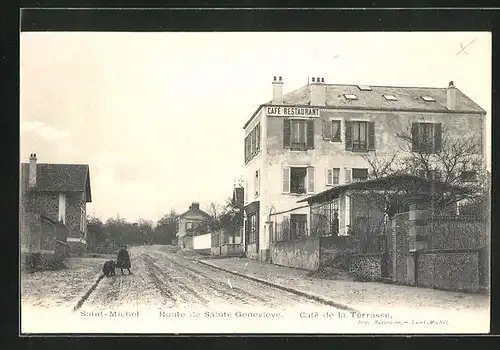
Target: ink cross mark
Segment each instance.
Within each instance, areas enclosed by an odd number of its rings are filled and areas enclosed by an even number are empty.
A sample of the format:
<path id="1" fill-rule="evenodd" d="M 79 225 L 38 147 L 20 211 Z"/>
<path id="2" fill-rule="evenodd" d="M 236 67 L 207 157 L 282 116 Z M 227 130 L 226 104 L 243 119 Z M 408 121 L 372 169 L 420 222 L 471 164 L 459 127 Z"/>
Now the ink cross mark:
<path id="1" fill-rule="evenodd" d="M 471 41 L 467 44 L 464 47 L 462 43 L 460 43 L 460 45 L 461 49 L 458 51 L 457 56 L 462 53 L 468 54 L 466 50 L 465 49 L 477 40 L 477 38 Z"/>

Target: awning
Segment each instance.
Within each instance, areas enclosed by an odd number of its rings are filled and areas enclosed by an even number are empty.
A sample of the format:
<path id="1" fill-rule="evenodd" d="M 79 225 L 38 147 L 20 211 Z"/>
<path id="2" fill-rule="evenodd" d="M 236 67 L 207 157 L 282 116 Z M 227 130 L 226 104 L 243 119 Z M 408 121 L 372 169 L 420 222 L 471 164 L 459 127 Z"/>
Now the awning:
<path id="1" fill-rule="evenodd" d="M 401 175 L 388 176 L 382 178 L 348 183 L 336 186 L 309 197 L 300 200 L 296 203 L 308 202 L 308 204 L 329 201 L 339 197 L 342 194 L 349 190 L 367 190 L 388 189 L 392 187 L 396 187 L 400 184 L 404 184 L 405 188 L 412 188 L 409 186 L 414 186 L 414 191 L 423 193 L 428 192 L 431 190 L 445 191 L 453 189 L 456 190 L 467 190 L 464 188 L 450 185 L 437 181 L 430 180 L 412 175 L 403 174 Z"/>

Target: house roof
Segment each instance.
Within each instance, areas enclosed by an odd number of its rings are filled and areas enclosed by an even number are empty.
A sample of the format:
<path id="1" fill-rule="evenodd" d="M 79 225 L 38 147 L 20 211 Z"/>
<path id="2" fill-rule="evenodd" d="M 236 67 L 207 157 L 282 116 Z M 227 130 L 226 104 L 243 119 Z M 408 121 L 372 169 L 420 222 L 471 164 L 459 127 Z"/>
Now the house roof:
<path id="1" fill-rule="evenodd" d="M 89 166 L 84 164 L 57 164 L 37 163 L 37 191 L 52 192 L 87 192 L 87 202 L 91 202 L 91 191 Z M 21 163 L 21 177 L 22 181 L 27 182 L 28 180 L 29 163 Z"/>
<path id="2" fill-rule="evenodd" d="M 457 104 L 454 110 L 447 109 L 447 88 L 423 87 L 381 86 L 370 86 L 371 91 L 361 90 L 358 85 L 338 84 L 324 84 L 326 87 L 326 106 L 319 106 L 317 107 L 336 109 L 348 109 L 402 111 L 437 112 L 454 113 L 473 113 L 484 114 L 487 112 L 457 88 Z M 311 84 L 307 84 L 283 96 L 283 103 L 280 105 L 291 106 L 310 106 L 310 94 Z M 271 100 L 258 107 L 255 112 L 245 125 L 244 128 L 247 126 L 262 106 L 274 105 Z M 347 99 L 343 96 L 347 94 L 356 95 L 356 99 Z M 387 100 L 383 95 L 391 95 L 395 96 L 396 100 Z M 425 101 L 422 97 L 430 97 L 436 101 L 429 102 Z"/>
<path id="3" fill-rule="evenodd" d="M 451 186 L 445 183 L 429 180 L 409 174 L 397 174 L 399 175 L 389 176 L 383 178 L 354 182 L 335 186 L 312 196 L 300 200 L 296 203 L 308 202 L 308 204 L 325 202 L 339 197 L 343 193 L 349 190 L 364 190 L 368 189 L 375 190 L 378 188 L 385 187 L 395 183 L 405 183 L 405 186 L 410 185 L 419 186 L 415 189 L 419 189 L 423 192 L 433 186 L 435 190 L 442 191 L 448 190 L 454 188 L 460 188 L 455 186 Z"/>
<path id="4" fill-rule="evenodd" d="M 210 215 L 200 209 L 192 208 L 187 211 L 179 215 L 179 217 L 183 218 L 187 216 L 200 216 L 200 215 L 208 218 Z"/>

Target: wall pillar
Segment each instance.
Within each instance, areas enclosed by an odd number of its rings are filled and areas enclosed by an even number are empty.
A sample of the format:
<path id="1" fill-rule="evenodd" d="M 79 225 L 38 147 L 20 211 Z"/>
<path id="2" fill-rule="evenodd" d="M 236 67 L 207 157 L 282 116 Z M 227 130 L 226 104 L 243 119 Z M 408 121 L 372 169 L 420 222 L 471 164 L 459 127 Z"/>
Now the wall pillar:
<path id="1" fill-rule="evenodd" d="M 418 285 L 418 251 L 429 248 L 428 247 L 429 222 L 428 221 L 430 213 L 430 202 L 428 194 L 421 194 L 414 197 L 409 204 L 408 238 L 409 250 L 407 257 L 407 262 L 406 283 L 410 285 Z"/>
<path id="2" fill-rule="evenodd" d="M 422 194 L 423 195 L 416 196 L 412 199 L 409 205 L 409 220 L 408 224 L 409 228 L 408 236 L 409 242 L 409 251 L 415 251 L 429 248 L 428 247 L 428 243 L 429 225 L 428 221 L 430 213 L 430 203 L 428 195 Z"/>
<path id="3" fill-rule="evenodd" d="M 261 246 L 259 251 L 260 259 L 260 260 L 265 262 L 269 262 L 270 258 L 270 242 L 271 232 L 273 225 L 273 221 L 267 220 L 264 223 L 263 228 L 263 232 Z"/>

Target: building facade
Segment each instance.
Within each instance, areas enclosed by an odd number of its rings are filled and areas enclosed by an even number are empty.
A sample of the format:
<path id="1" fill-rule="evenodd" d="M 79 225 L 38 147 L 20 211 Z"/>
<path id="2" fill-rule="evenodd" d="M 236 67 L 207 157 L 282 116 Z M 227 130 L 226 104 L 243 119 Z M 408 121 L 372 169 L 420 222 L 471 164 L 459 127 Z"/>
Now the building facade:
<path id="1" fill-rule="evenodd" d="M 43 223 L 57 223 L 57 226 L 64 226 L 68 232 L 64 243 L 68 244 L 71 252 L 85 249 L 87 234 L 86 204 L 92 201 L 89 166 L 84 164 L 55 164 L 37 163 L 36 154 L 32 154 L 28 163 L 22 163 L 20 182 L 21 187 L 20 200 L 20 223 L 22 243 L 21 250 L 40 251 L 51 250 L 57 240 L 62 240 L 53 234 L 46 235 L 40 233 L 40 227 L 44 227 Z M 41 230 L 43 232 L 54 232 L 49 230 Z"/>
<path id="2" fill-rule="evenodd" d="M 272 83 L 273 99 L 259 106 L 244 126 L 245 136 L 245 230 L 245 252 L 248 257 L 264 260 L 269 259 L 270 237 L 270 217 L 276 213 L 286 217 L 296 235 L 308 235 L 310 216 L 308 206 L 299 205 L 298 201 L 336 185 L 368 179 L 369 164 L 364 156 L 374 152 L 382 156 L 389 156 L 402 147 L 404 142 L 397 135 L 407 131 L 418 147 L 440 148 L 444 133 L 458 137 L 472 134 L 483 152 L 485 111 L 450 82 L 447 88 L 368 86 L 326 84 L 323 78 L 314 78 L 304 86 L 287 94 L 283 94 L 283 80 L 275 77 Z M 339 234 L 346 235 L 349 217 L 340 217 Z M 350 203 L 338 203 L 347 207 Z"/>
<path id="3" fill-rule="evenodd" d="M 200 209 L 199 203 L 192 203 L 189 208 L 189 210 L 179 215 L 179 224 L 178 231 L 176 235 L 177 241 L 177 245 L 184 248 L 188 248 L 193 249 L 193 237 L 195 233 L 196 228 L 208 218 L 210 218 L 208 214 Z"/>

